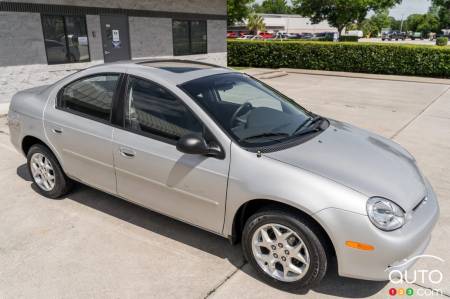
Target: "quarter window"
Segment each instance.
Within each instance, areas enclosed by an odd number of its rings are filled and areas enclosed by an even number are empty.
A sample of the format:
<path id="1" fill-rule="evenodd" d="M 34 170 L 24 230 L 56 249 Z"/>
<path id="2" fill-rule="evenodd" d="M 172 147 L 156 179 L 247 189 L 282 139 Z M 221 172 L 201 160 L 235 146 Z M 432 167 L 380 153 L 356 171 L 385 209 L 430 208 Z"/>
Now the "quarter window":
<path id="1" fill-rule="evenodd" d="M 88 41 L 85 17 L 83 16 L 65 16 L 43 15 L 42 18 L 42 23 L 48 64 L 53 64 L 77 62 L 85 62 L 90 60 Z"/>
<path id="2" fill-rule="evenodd" d="M 206 21 L 201 21 L 173 20 L 173 35 L 174 55 L 206 54 L 207 52 L 207 26 Z"/>
<path id="3" fill-rule="evenodd" d="M 81 79 L 71 83 L 64 88 L 60 96 L 59 107 L 67 110 L 81 113 L 85 115 L 99 119 L 108 121 L 110 120 L 113 98 L 120 75 L 118 74 L 103 74 Z"/>
<path id="4" fill-rule="evenodd" d="M 147 133 L 176 141 L 182 136 L 189 133 L 196 133 L 201 134 L 203 131 L 203 126 L 186 106 L 177 98 L 165 89 L 154 83 L 138 78 L 130 77 L 128 85 L 127 98 L 127 104 L 125 116 L 125 127 L 137 131 Z"/>

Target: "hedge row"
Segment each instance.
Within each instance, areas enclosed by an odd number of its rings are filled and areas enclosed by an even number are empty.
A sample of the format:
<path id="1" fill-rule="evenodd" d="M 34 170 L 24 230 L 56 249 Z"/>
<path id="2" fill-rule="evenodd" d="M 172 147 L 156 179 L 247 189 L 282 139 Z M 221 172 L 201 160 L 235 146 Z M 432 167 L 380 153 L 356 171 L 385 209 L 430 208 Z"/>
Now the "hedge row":
<path id="1" fill-rule="evenodd" d="M 294 68 L 367 73 L 405 75 L 439 77 L 450 77 L 450 48 L 444 47 L 409 45 L 365 43 L 349 43 L 285 41 L 280 42 L 240 41 L 228 41 L 228 65 L 244 67 L 287 68 Z"/>

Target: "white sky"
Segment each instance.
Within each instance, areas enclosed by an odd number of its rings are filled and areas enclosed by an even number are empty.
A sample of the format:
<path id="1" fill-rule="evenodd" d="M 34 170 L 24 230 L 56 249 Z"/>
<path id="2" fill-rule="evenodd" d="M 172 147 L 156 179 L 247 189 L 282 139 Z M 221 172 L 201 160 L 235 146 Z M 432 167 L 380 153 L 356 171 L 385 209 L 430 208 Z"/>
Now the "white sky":
<path id="1" fill-rule="evenodd" d="M 390 14 L 391 15 L 397 19 L 401 19 L 402 15 L 403 15 L 405 19 L 408 15 L 416 13 L 422 14 L 427 12 L 431 4 L 431 0 L 403 0 L 401 4 L 391 9 Z M 257 3 L 260 3 L 264 0 L 256 0 Z"/>
<path id="2" fill-rule="evenodd" d="M 408 15 L 416 13 L 422 14 L 427 12 L 431 4 L 431 0 L 403 0 L 401 4 L 395 7 L 390 11 L 390 15 L 396 18 L 397 19 L 401 19 L 403 14 L 405 19 Z"/>

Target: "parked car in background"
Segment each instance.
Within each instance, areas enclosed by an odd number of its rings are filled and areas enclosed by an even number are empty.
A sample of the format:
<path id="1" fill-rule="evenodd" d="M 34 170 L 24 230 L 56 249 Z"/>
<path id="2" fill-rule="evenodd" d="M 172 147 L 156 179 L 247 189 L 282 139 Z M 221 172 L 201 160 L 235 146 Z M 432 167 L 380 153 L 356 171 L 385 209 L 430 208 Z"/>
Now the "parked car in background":
<path id="1" fill-rule="evenodd" d="M 250 40 L 255 36 L 253 35 L 243 35 L 238 38 L 236 39 L 243 40 Z"/>
<path id="2" fill-rule="evenodd" d="M 314 39 L 314 34 L 310 33 L 301 33 L 301 39 L 308 40 L 312 39 L 313 37 Z"/>
<path id="3" fill-rule="evenodd" d="M 388 280 L 392 271 L 402 272 L 415 263 L 405 263 L 406 259 L 422 254 L 429 243 L 431 232 L 439 218 L 439 208 L 435 192 L 410 153 L 394 141 L 343 122 L 326 118 L 313 113 L 271 87 L 245 74 L 226 68 L 198 62 L 178 60 L 144 60 L 100 65 L 77 72 L 53 84 L 21 91 L 12 98 L 7 117 L 12 145 L 27 158 L 27 166 L 36 191 L 49 198 L 59 198 L 69 193 L 75 180 L 152 210 L 196 226 L 241 244 L 245 258 L 263 280 L 276 287 L 291 291 L 305 290 L 319 284 L 333 260 L 337 259 L 337 269 L 340 276 L 372 280 Z M 172 262 L 161 249 L 162 256 L 170 267 Z"/>
<path id="4" fill-rule="evenodd" d="M 284 40 L 289 38 L 288 37 L 287 33 L 283 32 L 276 32 L 274 36 L 274 39 Z"/>
<path id="5" fill-rule="evenodd" d="M 411 40 L 420 39 L 422 40 L 423 38 L 423 36 L 421 32 L 410 32 L 409 35 L 409 37 Z"/>
<path id="6" fill-rule="evenodd" d="M 407 35 L 406 32 L 394 31 L 385 31 L 383 32 L 382 33 L 382 41 L 387 40 L 391 41 L 392 40 L 397 40 L 395 41 L 402 40 L 406 40 Z"/>
<path id="7" fill-rule="evenodd" d="M 232 39 L 238 38 L 238 34 L 235 32 L 227 32 L 227 38 Z"/>
<path id="8" fill-rule="evenodd" d="M 319 32 L 321 33 L 316 33 L 311 39 L 311 40 L 324 41 L 332 41 L 337 40 L 337 33 L 335 32 Z"/>
<path id="9" fill-rule="evenodd" d="M 261 38 L 266 39 L 271 39 L 275 36 L 271 33 L 266 32 L 262 32 L 258 34 Z"/>
<path id="10" fill-rule="evenodd" d="M 251 40 L 263 40 L 264 38 L 263 37 L 259 35 L 256 35 L 252 37 Z"/>
<path id="11" fill-rule="evenodd" d="M 286 38 L 291 39 L 300 39 L 301 37 L 301 35 L 297 33 L 288 33 L 287 35 L 286 33 Z"/>

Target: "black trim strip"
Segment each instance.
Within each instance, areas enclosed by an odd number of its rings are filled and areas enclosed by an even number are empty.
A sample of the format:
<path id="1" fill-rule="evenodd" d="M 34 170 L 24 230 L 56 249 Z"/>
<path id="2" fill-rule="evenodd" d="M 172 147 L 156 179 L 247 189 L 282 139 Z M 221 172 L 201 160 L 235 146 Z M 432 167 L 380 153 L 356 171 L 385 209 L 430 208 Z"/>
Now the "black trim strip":
<path id="1" fill-rule="evenodd" d="M 211 14 L 190 13 L 180 12 L 160 11 L 116 8 L 102 7 L 91 7 L 67 5 L 40 4 L 34 3 L 6 2 L 2 1 L 0 3 L 0 11 L 19 12 L 25 12 L 62 15 L 87 15 L 116 14 L 140 17 L 168 18 L 179 19 L 217 20 L 227 20 L 227 15 Z"/>

